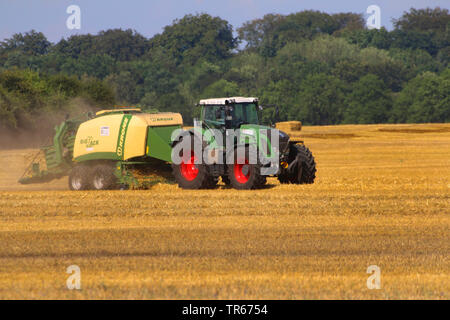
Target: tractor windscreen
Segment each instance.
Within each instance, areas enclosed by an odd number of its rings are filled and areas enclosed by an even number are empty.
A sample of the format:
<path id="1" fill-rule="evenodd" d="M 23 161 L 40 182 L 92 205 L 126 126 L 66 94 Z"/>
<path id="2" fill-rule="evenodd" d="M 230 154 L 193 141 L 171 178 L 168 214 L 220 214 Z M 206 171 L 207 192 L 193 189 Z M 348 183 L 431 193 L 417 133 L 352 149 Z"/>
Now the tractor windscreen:
<path id="1" fill-rule="evenodd" d="M 240 125 L 245 124 L 258 124 L 258 117 L 257 106 L 253 103 L 246 103 L 242 104 L 233 104 L 225 108 L 231 108 L 232 120 L 232 128 L 239 128 Z M 209 124 L 216 126 L 223 126 L 225 123 L 225 110 L 224 106 L 212 105 L 204 108 L 204 120 Z"/>

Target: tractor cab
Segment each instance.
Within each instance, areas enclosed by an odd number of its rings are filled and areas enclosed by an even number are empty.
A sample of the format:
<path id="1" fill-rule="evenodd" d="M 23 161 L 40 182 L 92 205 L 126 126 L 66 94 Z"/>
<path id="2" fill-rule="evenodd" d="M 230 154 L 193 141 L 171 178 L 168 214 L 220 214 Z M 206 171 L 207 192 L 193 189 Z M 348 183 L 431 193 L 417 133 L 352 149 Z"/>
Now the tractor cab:
<path id="1" fill-rule="evenodd" d="M 229 98 L 205 99 L 200 101 L 199 105 L 202 106 L 201 115 L 201 119 L 210 127 L 222 129 L 238 129 L 243 125 L 259 125 L 258 114 L 259 107 L 257 98 L 249 97 L 231 97 Z"/>

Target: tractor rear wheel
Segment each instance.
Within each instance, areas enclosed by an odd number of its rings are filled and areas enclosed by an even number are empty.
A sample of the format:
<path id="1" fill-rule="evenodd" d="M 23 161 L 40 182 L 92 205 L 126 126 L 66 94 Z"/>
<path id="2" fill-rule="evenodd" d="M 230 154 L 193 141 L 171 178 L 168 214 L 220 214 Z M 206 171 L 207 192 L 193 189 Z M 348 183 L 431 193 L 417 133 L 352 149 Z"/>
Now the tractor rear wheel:
<path id="1" fill-rule="evenodd" d="M 205 164 L 201 163 L 196 164 L 195 161 L 198 159 L 202 161 L 202 154 L 197 154 L 194 149 L 194 137 L 184 137 L 181 139 L 191 139 L 191 148 L 187 148 L 187 150 L 180 150 L 179 157 L 182 159 L 180 164 L 172 163 L 172 168 L 173 174 L 179 186 L 184 189 L 209 189 L 215 187 L 218 181 L 218 179 L 210 175 Z M 187 154 L 183 154 L 184 151 Z"/>
<path id="2" fill-rule="evenodd" d="M 261 175 L 261 166 L 259 163 L 255 164 L 249 164 L 249 149 L 247 146 L 245 149 L 244 156 L 239 156 L 240 153 L 236 150 L 233 164 L 228 165 L 228 179 L 232 187 L 236 189 L 254 189 L 261 188 L 266 182 L 266 177 Z"/>
<path id="3" fill-rule="evenodd" d="M 70 190 L 78 191 L 83 190 L 87 190 L 91 189 L 91 173 L 92 169 L 87 165 L 83 164 L 79 164 L 72 168 L 71 172 L 69 176 L 69 186 Z"/>
<path id="4" fill-rule="evenodd" d="M 316 168 L 315 160 L 311 152 L 307 147 L 303 145 L 293 144 L 290 148 L 290 156 L 289 154 L 290 161 L 293 161 L 298 155 L 299 159 L 296 166 L 291 172 L 287 172 L 278 176 L 278 180 L 283 184 L 285 183 L 300 184 L 310 184 L 314 183 L 315 178 Z"/>
<path id="5" fill-rule="evenodd" d="M 94 190 L 107 190 L 116 189 L 118 186 L 118 180 L 114 173 L 115 167 L 111 164 L 99 164 L 94 167 L 92 173 L 93 171 L 92 178 L 92 185 Z"/>

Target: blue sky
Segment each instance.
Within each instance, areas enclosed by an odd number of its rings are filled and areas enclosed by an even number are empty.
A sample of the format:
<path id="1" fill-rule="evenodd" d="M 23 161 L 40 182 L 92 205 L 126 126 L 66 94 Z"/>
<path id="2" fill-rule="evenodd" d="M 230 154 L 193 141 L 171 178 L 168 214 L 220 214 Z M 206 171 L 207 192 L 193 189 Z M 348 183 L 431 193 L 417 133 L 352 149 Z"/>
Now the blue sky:
<path id="1" fill-rule="evenodd" d="M 94 33 L 111 28 L 134 29 L 148 38 L 163 31 L 164 26 L 171 24 L 174 19 L 182 17 L 186 14 L 192 14 L 205 12 L 214 16 L 219 16 L 228 21 L 236 28 L 246 21 L 261 17 L 265 14 L 270 13 L 288 14 L 308 9 L 324 11 L 328 13 L 346 12 L 365 13 L 368 5 L 378 5 L 381 9 L 381 24 L 388 29 L 392 28 L 391 18 L 397 18 L 405 11 L 412 7 L 418 8 L 433 7 L 450 8 L 450 0 L 332 0 L 225 0 L 124 0 L 120 1 L 106 0 L 0 0 L 0 40 L 10 37 L 13 33 L 24 32 L 34 29 L 43 32 L 51 42 L 57 42 L 63 37 L 81 33 Z M 81 30 L 69 30 L 66 26 L 66 21 L 69 16 L 66 12 L 66 8 L 73 3 L 81 7 Z"/>

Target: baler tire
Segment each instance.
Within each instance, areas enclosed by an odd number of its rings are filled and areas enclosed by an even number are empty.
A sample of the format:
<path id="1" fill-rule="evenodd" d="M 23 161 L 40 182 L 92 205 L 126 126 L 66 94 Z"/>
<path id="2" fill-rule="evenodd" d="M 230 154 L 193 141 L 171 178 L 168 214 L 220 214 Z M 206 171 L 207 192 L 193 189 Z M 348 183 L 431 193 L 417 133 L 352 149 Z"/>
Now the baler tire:
<path id="1" fill-rule="evenodd" d="M 92 186 L 94 190 L 112 190 L 118 188 L 118 180 L 114 173 L 115 169 L 113 165 L 107 164 L 100 164 L 95 166 L 92 170 Z"/>
<path id="2" fill-rule="evenodd" d="M 69 176 L 69 186 L 70 190 L 77 191 L 86 190 L 90 190 L 92 186 L 91 181 L 91 172 L 92 170 L 88 165 L 82 164 L 73 167 Z"/>

